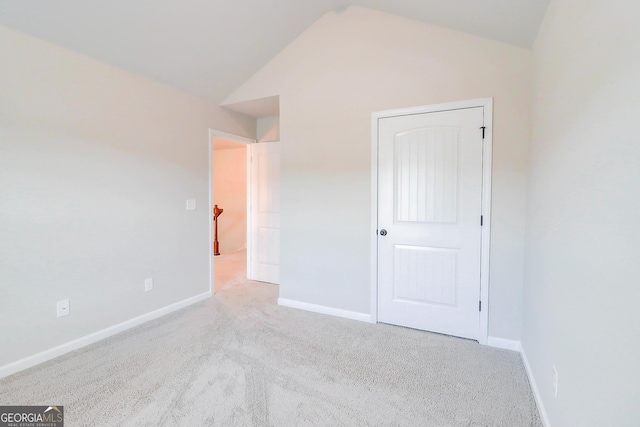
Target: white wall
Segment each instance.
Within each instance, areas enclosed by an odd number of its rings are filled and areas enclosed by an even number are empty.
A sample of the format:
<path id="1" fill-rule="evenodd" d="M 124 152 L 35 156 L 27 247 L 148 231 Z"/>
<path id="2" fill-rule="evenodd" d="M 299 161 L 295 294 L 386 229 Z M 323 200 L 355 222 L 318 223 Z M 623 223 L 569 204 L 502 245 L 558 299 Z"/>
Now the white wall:
<path id="1" fill-rule="evenodd" d="M 640 140 L 637 123 L 640 116 L 640 3 L 631 0 L 589 1 L 554 0 L 551 4 L 535 45 L 535 99 L 531 169 L 528 208 L 526 281 L 524 304 L 523 347 L 531 366 L 536 384 L 551 426 L 637 426 L 640 422 L 640 263 Z M 552 365 L 559 371 L 558 397 L 554 398 L 552 388 Z"/>
<path id="2" fill-rule="evenodd" d="M 225 112 L 208 102 L 0 26 L 0 280 L 0 329 L 2 336 L 0 367 L 209 290 L 208 127 L 250 137 L 255 131 L 255 121 Z M 56 319 L 56 300 L 71 299 L 71 316 Z M 145 278 L 153 276 L 156 289 L 148 293 L 143 292 Z M 186 212 L 184 202 L 189 198 L 197 199 L 198 210 Z"/>
<path id="3" fill-rule="evenodd" d="M 246 167 L 247 159 L 247 145 L 237 142 L 238 148 L 214 150 L 214 203 L 224 210 L 219 217 L 218 233 L 219 251 L 223 254 L 246 249 L 247 237 L 247 171 Z"/>
<path id="4" fill-rule="evenodd" d="M 279 116 L 274 116 L 272 117 L 266 117 L 258 118 L 256 124 L 257 142 L 269 142 L 280 141 L 280 125 Z"/>
<path id="5" fill-rule="evenodd" d="M 524 251 L 525 191 L 530 121 L 531 51 L 358 7 L 352 7 L 343 12 L 326 14 L 224 102 L 231 103 L 280 94 L 282 206 L 280 297 L 362 313 L 370 312 L 370 238 L 374 228 L 370 223 L 371 113 L 376 111 L 485 97 L 495 97 L 492 248 L 490 320 L 490 335 L 517 340 L 520 336 Z"/>

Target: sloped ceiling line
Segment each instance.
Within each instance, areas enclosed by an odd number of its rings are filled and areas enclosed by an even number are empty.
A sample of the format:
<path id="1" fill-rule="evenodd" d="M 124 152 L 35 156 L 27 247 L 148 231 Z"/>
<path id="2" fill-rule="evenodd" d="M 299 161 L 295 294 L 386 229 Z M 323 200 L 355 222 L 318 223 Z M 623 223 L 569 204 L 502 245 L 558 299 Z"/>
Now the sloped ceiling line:
<path id="1" fill-rule="evenodd" d="M 94 0 L 0 0 L 0 24 L 154 80 L 211 100 L 219 104 L 229 95 L 324 14 L 332 11 L 340 13 L 353 4 L 521 46 L 530 46 L 535 37 L 549 0 L 380 0 L 232 0 L 135 0 L 98 1 Z"/>

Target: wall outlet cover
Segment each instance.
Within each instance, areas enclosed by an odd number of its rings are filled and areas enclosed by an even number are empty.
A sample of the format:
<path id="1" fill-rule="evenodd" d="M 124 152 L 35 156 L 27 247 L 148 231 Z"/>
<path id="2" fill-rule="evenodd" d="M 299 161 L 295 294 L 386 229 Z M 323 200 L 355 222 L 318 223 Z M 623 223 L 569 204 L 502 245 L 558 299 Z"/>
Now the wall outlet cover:
<path id="1" fill-rule="evenodd" d="M 66 316 L 70 314 L 70 303 L 69 299 L 65 299 L 67 300 L 62 300 L 57 302 L 57 317 L 59 317 Z"/>
<path id="2" fill-rule="evenodd" d="M 153 278 L 149 278 L 145 279 L 145 287 L 144 285 L 145 292 L 151 291 L 153 288 Z"/>

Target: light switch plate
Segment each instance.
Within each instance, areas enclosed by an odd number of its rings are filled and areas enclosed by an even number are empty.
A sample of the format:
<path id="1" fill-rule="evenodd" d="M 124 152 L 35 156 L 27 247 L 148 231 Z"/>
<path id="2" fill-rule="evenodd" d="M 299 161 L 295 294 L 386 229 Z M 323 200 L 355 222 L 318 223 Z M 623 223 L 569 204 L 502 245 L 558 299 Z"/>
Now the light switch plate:
<path id="1" fill-rule="evenodd" d="M 186 210 L 191 211 L 195 211 L 196 209 L 196 200 L 194 199 L 187 199 L 186 202 Z"/>

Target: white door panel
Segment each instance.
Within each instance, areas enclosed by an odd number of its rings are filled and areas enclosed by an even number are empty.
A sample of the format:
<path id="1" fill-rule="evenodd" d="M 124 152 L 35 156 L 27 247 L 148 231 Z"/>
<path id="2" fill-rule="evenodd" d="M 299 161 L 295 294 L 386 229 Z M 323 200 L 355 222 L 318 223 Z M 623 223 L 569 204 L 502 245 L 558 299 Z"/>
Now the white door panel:
<path id="1" fill-rule="evenodd" d="M 479 332 L 480 269 L 481 229 L 480 225 L 482 184 L 482 143 L 483 109 L 479 107 L 466 109 L 383 118 L 379 120 L 378 227 L 387 231 L 387 235 L 378 237 L 378 320 L 383 322 L 475 339 Z"/>
<path id="2" fill-rule="evenodd" d="M 280 246 L 280 142 L 275 142 L 251 144 L 251 196 L 252 200 L 251 207 L 251 234 L 250 279 L 279 284 Z"/>

